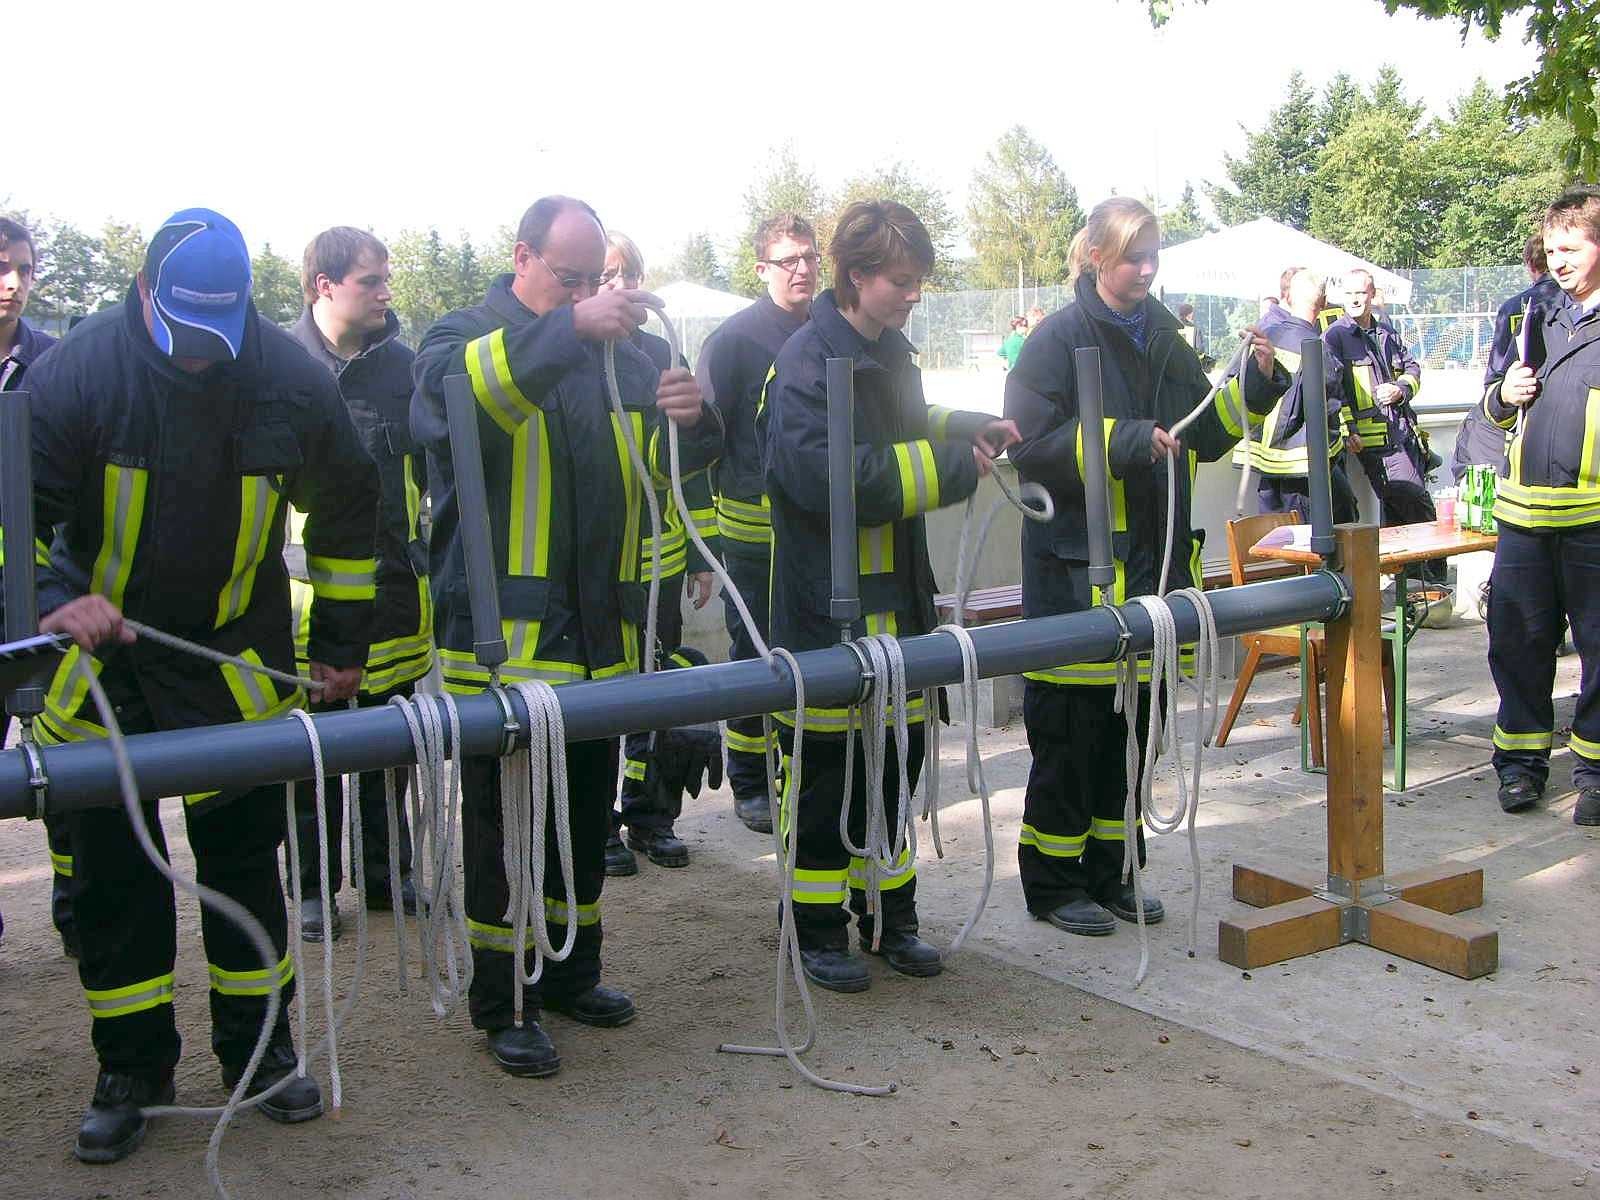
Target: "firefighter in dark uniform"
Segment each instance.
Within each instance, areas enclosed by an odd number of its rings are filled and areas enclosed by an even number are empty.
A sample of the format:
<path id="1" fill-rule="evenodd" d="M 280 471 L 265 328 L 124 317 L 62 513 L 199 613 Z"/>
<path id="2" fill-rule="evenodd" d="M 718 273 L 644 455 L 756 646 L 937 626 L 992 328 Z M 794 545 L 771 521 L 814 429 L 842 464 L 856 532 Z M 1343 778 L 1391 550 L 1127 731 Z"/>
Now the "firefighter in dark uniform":
<path id="1" fill-rule="evenodd" d="M 1498 385 L 1520 354 L 1524 320 L 1531 317 L 1537 322 L 1533 311 L 1548 305 L 1564 303 L 1563 293 L 1548 272 L 1542 229 L 1531 235 L 1524 247 L 1523 261 L 1531 280 L 1530 285 L 1501 304 L 1496 315 L 1484 379 L 1485 394 Z M 1490 465 L 1498 471 L 1503 466 L 1508 440 L 1507 431 L 1490 420 L 1483 405 L 1478 403 L 1467 413 L 1457 434 L 1450 465 L 1453 480 L 1459 484 L 1468 465 Z"/>
<path id="2" fill-rule="evenodd" d="M 0 217 L 0 391 L 21 389 L 28 367 L 58 340 L 28 324 L 22 317 L 34 282 L 37 257 L 30 232 L 15 221 Z M 52 870 L 51 918 L 62 940 L 63 953 L 72 958 L 78 957 L 78 941 L 72 906 L 73 866 L 67 822 L 64 814 L 48 813 L 44 819 Z M 0 746 L 9 740 L 11 720 L 7 714 Z"/>
<path id="3" fill-rule="evenodd" d="M 605 848 L 606 875 L 627 876 L 637 873 L 636 849 L 657 865 L 674 869 L 689 864 L 688 847 L 674 832 L 685 789 L 698 796 L 703 778 L 715 789 L 722 784 L 721 740 L 715 725 L 631 734 L 625 740 L 619 811 L 612 814 L 612 829 Z M 701 652 L 681 645 L 686 580 L 696 610 L 710 601 L 716 577 L 695 544 L 689 540 L 667 476 L 655 478 L 654 492 L 662 527 L 655 649 L 658 670 L 706 663 Z M 634 241 L 620 232 L 608 231 L 603 290 L 637 290 L 643 282 L 644 260 Z M 682 477 L 682 490 L 697 532 L 715 554 L 717 534 L 709 471 L 700 469 Z M 686 362 L 673 363 L 666 339 L 637 329 L 631 339 L 661 373 L 676 365 L 687 370 Z M 656 568 L 657 547 L 646 522 L 641 524 L 642 560 L 639 579 L 647 584 Z M 656 461 L 665 461 L 665 447 L 657 447 Z M 620 831 L 627 826 L 626 845 Z"/>
<path id="4" fill-rule="evenodd" d="M 767 291 L 753 303 L 721 324 L 706 341 L 699 356 L 697 376 L 726 425 L 726 447 L 714 474 L 717 515 L 724 565 L 765 638 L 771 563 L 771 522 L 754 428 L 767 378 L 780 348 L 805 322 L 821 273 L 814 227 L 795 213 L 780 213 L 761 223 L 754 236 L 755 269 Z M 737 818 L 755 832 L 770 833 L 762 719 L 735 718 L 725 722 L 728 771 Z M 756 657 L 756 647 L 730 596 L 724 594 L 725 620 L 732 642 L 728 656 L 734 660 Z"/>
<path id="5" fill-rule="evenodd" d="M 1249 467 L 1259 473 L 1257 492 L 1260 512 L 1297 512 L 1305 524 L 1310 520 L 1307 448 L 1308 431 L 1314 426 L 1325 427 L 1330 461 L 1330 482 L 1335 523 L 1352 522 L 1357 518 L 1356 502 L 1338 460 L 1344 451 L 1339 422 L 1342 395 L 1338 365 L 1323 346 L 1325 385 L 1323 398 L 1305 397 L 1300 374 L 1301 348 L 1305 339 L 1321 339 L 1322 332 L 1315 323 L 1325 298 L 1322 280 L 1307 268 L 1295 268 L 1286 273 L 1284 300 L 1270 324 L 1264 318 L 1260 326 L 1274 347 L 1275 359 L 1292 378 L 1292 385 L 1275 406 L 1249 444 Z M 1243 443 L 1234 448 L 1232 459 L 1237 468 L 1247 461 Z"/>
<path id="6" fill-rule="evenodd" d="M 412 352 L 399 341 L 400 323 L 389 307 L 389 256 L 384 244 L 368 232 L 345 226 L 322 231 L 306 248 L 301 283 L 307 306 L 290 332 L 312 358 L 337 376 L 340 391 L 362 443 L 378 468 L 381 494 L 377 539 L 376 604 L 358 707 L 382 706 L 396 696 L 408 696 L 433 667 L 432 609 L 420 523 L 421 499 L 428 488 L 424 458 L 413 443 L 409 428 Z M 297 784 L 296 807 L 301 860 L 301 937 L 310 942 L 339 936 L 342 924 L 335 897 L 343 884 L 341 842 L 343 798 L 339 779 L 325 784 L 332 897 L 321 896 L 320 855 L 304 851 L 317 845 L 318 824 L 311 782 Z M 358 784 L 363 860 L 351 866 L 363 873 L 368 909 L 391 910 L 389 829 L 384 770 L 362 773 Z M 408 771 L 394 768 L 398 858 L 403 911 L 415 914 L 417 898 L 411 875 L 412 848 L 405 805 Z M 306 663 L 315 609 L 327 599 L 296 580 L 296 661 Z M 343 707 L 344 701 L 318 701 L 312 711 Z"/>
<path id="7" fill-rule="evenodd" d="M 772 642 L 797 652 L 837 644 L 840 632 L 830 616 L 826 359 L 839 356 L 853 359 L 856 492 L 862 617 L 851 633 L 912 636 L 935 627 L 934 588 L 922 513 L 967 499 L 997 453 L 1015 440 L 1014 426 L 987 415 L 934 408 L 926 403 L 912 346 L 901 332 L 935 260 L 927 230 L 909 209 L 892 201 L 853 203 L 841 217 L 829 249 L 836 286 L 814 300 L 809 322 L 784 345 L 774 365 L 758 427 L 772 516 Z M 805 974 L 822 987 L 851 993 L 870 984 L 866 963 L 848 950 L 849 917 L 856 914 L 863 949 L 872 945 L 874 919 L 866 914 L 866 863 L 850 856 L 839 834 L 844 793 L 846 709 L 807 708 L 802 781 L 797 796 L 786 780 L 782 816 L 799 823 L 793 895 L 796 931 Z M 880 952 L 892 969 L 909 976 L 932 976 L 943 968 L 939 951 L 917 937 L 915 870 L 903 862 L 882 883 Z M 914 791 L 922 762 L 925 714 L 920 694 L 911 700 L 907 755 L 908 789 Z M 859 740 L 853 770 L 851 841 L 862 846 L 865 832 L 865 764 Z M 890 828 L 896 821 L 897 770 L 891 730 L 883 786 Z M 792 716 L 777 713 L 785 760 L 793 748 Z"/>
<path id="8" fill-rule="evenodd" d="M 1437 517 L 1426 483 L 1430 467 L 1413 405 L 1420 390 L 1420 367 L 1393 325 L 1374 314 L 1375 285 L 1369 272 L 1357 269 L 1346 275 L 1346 313 L 1330 325 L 1323 337 L 1342 373 L 1346 426 L 1354 437 L 1360 461 L 1380 502 L 1381 525 L 1388 526 L 1434 521 Z M 1423 563 L 1424 574 L 1430 579 L 1443 580 L 1445 564 L 1442 559 Z"/>
<path id="9" fill-rule="evenodd" d="M 1485 414 L 1504 430 L 1517 426 L 1497 490 L 1494 512 L 1499 534 L 1490 584 L 1488 658 L 1499 696 L 1494 758 L 1501 806 L 1508 813 L 1532 807 L 1543 795 L 1552 744 L 1554 665 L 1565 616 L 1582 663 L 1582 678 L 1568 743 L 1574 755 L 1573 782 L 1579 792 L 1573 822 L 1600 826 L 1600 188 L 1584 184 L 1562 194 L 1546 212 L 1543 228 L 1550 269 L 1563 294 L 1562 301 L 1539 306 L 1530 320 L 1526 363 L 1514 363 L 1484 397 Z"/>
<path id="10" fill-rule="evenodd" d="M 1202 532 L 1190 529 L 1190 505 L 1198 463 L 1223 457 L 1243 434 L 1244 422 L 1266 414 L 1290 384 L 1267 338 L 1254 328 L 1244 375 L 1219 390 L 1209 410 L 1188 427 L 1181 443 L 1166 432 L 1206 396 L 1211 387 L 1193 351 L 1179 338 L 1176 319 L 1148 295 L 1158 267 L 1159 229 L 1153 213 L 1132 198 L 1115 197 L 1097 206 L 1071 248 L 1075 301 L 1053 314 L 1031 336 L 1006 384 L 1005 412 L 1017 423 L 1023 441 L 1010 452 L 1022 479 L 1043 484 L 1054 497 L 1056 515 L 1050 523 L 1023 523 L 1023 605 L 1026 618 L 1080 611 L 1101 603 L 1120 603 L 1158 589 L 1166 509 L 1166 471 L 1177 470 L 1176 523 L 1172 549 L 1171 586 L 1201 586 Z M 1071 664 L 1025 673 L 1024 720 L 1033 757 L 1019 839 L 1020 876 L 1029 913 L 1070 933 L 1102 936 L 1114 932 L 1115 920 L 1137 921 L 1133 885 L 1124 878 L 1127 717 L 1114 710 L 1115 663 Z M 1089 583 L 1081 459 L 1092 443 L 1080 431 L 1073 352 L 1089 345 L 1100 349 L 1115 581 L 1105 592 Z M 1163 918 L 1161 901 L 1145 896 L 1146 922 Z M 1140 687 L 1139 728 L 1148 715 L 1149 687 Z M 1145 850 L 1141 823 L 1133 832 L 1141 863 Z M 1150 767 L 1150 749 L 1143 747 L 1140 771 Z"/>
<path id="11" fill-rule="evenodd" d="M 605 256 L 604 230 L 588 205 L 558 195 L 538 200 L 522 217 L 514 252 L 515 272 L 497 279 L 481 304 L 446 315 L 428 331 L 417 351 L 412 431 L 426 448 L 435 510 L 430 552 L 437 646 L 446 689 L 461 694 L 486 689 L 490 673 L 476 663 L 444 394 L 446 376 L 465 374 L 476 397 L 502 621 L 510 657 L 500 670 L 502 680 L 563 683 L 623 676 L 638 671 L 647 591 L 640 579 L 641 488 L 610 405 L 603 370 L 602 342 L 615 341 L 616 381 L 638 445 L 666 447 L 655 435 L 663 418 L 680 423 L 684 470 L 700 470 L 720 449 L 720 425 L 686 370 L 659 372 L 629 339 L 645 318 L 646 293 L 624 290 L 599 293 Z M 548 964 L 527 999 L 535 1017 L 543 1006 L 595 1026 L 617 1026 L 635 1015 L 630 997 L 599 982 L 604 851 L 617 779 L 617 741 L 605 739 L 568 744 L 565 752 L 570 788 L 576 897 L 570 906 L 564 897 L 554 835 L 548 839 L 545 919 L 558 944 L 572 920 L 579 926 L 570 958 Z M 507 923 L 498 759 L 470 758 L 462 762 L 464 864 L 468 929 L 476 967 L 469 998 L 473 1024 L 486 1032 L 493 1059 L 513 1075 L 548 1075 L 559 1069 L 560 1057 L 536 1019 L 513 1025 L 512 928 Z M 531 938 L 521 950 L 531 970 Z"/>
<path id="12" fill-rule="evenodd" d="M 41 629 L 70 633 L 76 643 L 53 679 L 38 726 L 41 742 L 77 741 L 107 734 L 77 668 L 85 661 L 97 671 L 127 734 L 280 717 L 307 703 L 306 693 L 234 664 L 218 665 L 135 637 L 122 613 L 244 661 L 287 672 L 295 667 L 288 578 L 282 556 L 287 506 L 309 513 L 305 534 L 309 571 L 321 598 L 311 631 L 311 673 L 333 700 L 354 694 L 365 657 L 374 591 L 374 530 L 379 484 L 330 375 L 251 306 L 249 255 L 236 227 L 213 211 L 193 208 L 176 214 L 158 231 L 123 305 L 91 317 L 32 369 L 36 527 L 56 531 L 49 564 L 38 580 Z M 140 1106 L 171 1102 L 180 1044 L 172 1009 L 176 923 L 172 885 L 146 860 L 122 806 L 74 812 L 70 822 L 82 956 L 79 963 L 101 1073 L 74 1150 L 82 1161 L 111 1162 L 136 1149 L 146 1130 Z M 242 904 L 265 927 L 279 961 L 264 964 L 245 933 L 210 907 L 200 917 L 211 980 L 212 1043 L 227 1086 L 235 1085 L 253 1049 L 269 995 L 281 988 L 282 1004 L 265 1057 L 248 1087 L 252 1095 L 296 1072 L 288 1016 L 293 977 L 276 853 L 286 831 L 281 787 L 206 793 L 182 797 L 198 880 Z M 323 1111 L 315 1080 L 295 1076 L 260 1109 L 281 1123 L 309 1120 Z M 166 851 L 153 800 L 144 815 L 158 849 Z"/>

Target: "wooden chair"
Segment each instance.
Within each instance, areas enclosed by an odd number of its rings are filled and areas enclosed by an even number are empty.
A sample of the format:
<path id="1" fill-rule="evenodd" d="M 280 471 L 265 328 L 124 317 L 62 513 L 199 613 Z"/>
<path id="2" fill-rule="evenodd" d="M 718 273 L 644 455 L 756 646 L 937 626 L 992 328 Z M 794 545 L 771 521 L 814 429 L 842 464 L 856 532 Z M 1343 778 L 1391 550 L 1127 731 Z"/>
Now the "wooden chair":
<path id="1" fill-rule="evenodd" d="M 1301 652 L 1301 627 L 1287 626 L 1270 630 L 1240 635 L 1246 654 L 1214 745 L 1225 745 L 1251 683 L 1265 656 L 1280 656 L 1298 659 Z M 1304 713 L 1313 767 L 1323 767 L 1325 759 L 1322 723 L 1321 687 L 1325 678 L 1326 655 L 1322 628 L 1318 626 L 1305 629 L 1306 670 L 1302 685 L 1303 702 L 1297 705 L 1293 721 L 1298 727 Z M 1300 523 L 1298 513 L 1270 513 L 1229 521 L 1226 530 L 1231 579 L 1235 587 L 1247 582 L 1247 559 L 1250 548 L 1275 527 Z M 1386 637 L 1382 647 L 1382 668 L 1389 743 L 1394 741 L 1394 695 L 1395 681 L 1391 643 Z"/>

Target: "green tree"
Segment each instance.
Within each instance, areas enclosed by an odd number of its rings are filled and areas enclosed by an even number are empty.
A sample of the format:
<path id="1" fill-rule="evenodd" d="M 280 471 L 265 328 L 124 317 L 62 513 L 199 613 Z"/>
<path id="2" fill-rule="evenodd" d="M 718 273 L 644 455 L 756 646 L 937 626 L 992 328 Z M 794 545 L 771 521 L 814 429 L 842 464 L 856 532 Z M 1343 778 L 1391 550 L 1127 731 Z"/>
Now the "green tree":
<path id="1" fill-rule="evenodd" d="M 96 308 L 102 308 L 120 301 L 143 266 L 147 242 L 142 232 L 137 226 L 109 219 L 103 226 L 98 240 L 99 250 L 96 266 L 99 298 Z"/>
<path id="2" fill-rule="evenodd" d="M 459 255 L 453 260 L 436 227 L 424 231 L 404 230 L 389 243 L 391 272 L 391 306 L 411 339 L 418 339 L 434 321 L 451 309 L 459 283 Z M 479 295 L 471 298 L 473 303 L 480 299 Z"/>
<path id="3" fill-rule="evenodd" d="M 1200 212 L 1197 198 L 1192 185 L 1186 183 L 1177 205 L 1158 214 L 1163 248 L 1176 245 L 1214 232 L 1215 228 Z"/>
<path id="4" fill-rule="evenodd" d="M 1302 74 L 1297 70 L 1290 74 L 1283 101 L 1269 113 L 1263 127 L 1253 132 L 1243 126 L 1248 137 L 1243 157 L 1223 154 L 1227 185 L 1205 183 L 1206 196 L 1224 225 L 1234 225 L 1265 216 L 1299 229 L 1308 228 L 1311 206 L 1311 182 L 1324 141 L 1318 105 Z M 1336 97 L 1331 96 L 1325 101 L 1340 110 L 1354 103 L 1342 90 Z"/>
<path id="5" fill-rule="evenodd" d="M 1310 232 L 1314 236 L 1382 265 L 1407 268 L 1420 266 L 1432 245 L 1434 221 L 1417 199 L 1426 194 L 1429 183 L 1426 148 L 1413 137 L 1411 126 L 1402 114 L 1374 109 L 1359 114 L 1325 149 L 1310 184 Z"/>
<path id="6" fill-rule="evenodd" d="M 769 165 L 742 195 L 745 222 L 738 241 L 730 245 L 723 260 L 731 290 L 752 297 L 761 294 L 762 286 L 755 272 L 754 233 L 761 223 L 778 212 L 793 211 L 816 223 L 829 208 L 826 194 L 812 169 L 800 163 L 792 143 L 785 143 L 774 151 Z M 832 231 L 818 224 L 818 239 L 824 249 Z"/>
<path id="7" fill-rule="evenodd" d="M 69 223 L 54 224 L 43 220 L 28 221 L 24 214 L 13 217 L 29 229 L 35 240 L 37 253 L 36 274 L 38 282 L 30 302 L 30 310 L 36 315 L 76 316 L 94 312 L 101 300 L 96 264 L 100 252 L 99 239 Z"/>
<path id="8" fill-rule="evenodd" d="M 301 290 L 298 269 L 287 259 L 272 250 L 270 243 L 264 243 L 261 250 L 252 258 L 252 299 L 257 311 L 264 319 L 280 326 L 290 324 L 299 316 L 303 306 L 303 294 Z"/>
<path id="9" fill-rule="evenodd" d="M 702 231 L 690 235 L 685 241 L 678 255 L 658 273 L 652 273 L 651 280 L 653 285 L 682 280 L 726 291 L 729 281 L 722 267 L 711 234 Z"/>
<path id="10" fill-rule="evenodd" d="M 985 164 L 973 173 L 968 208 L 970 239 L 976 256 L 974 279 L 980 286 L 993 289 L 1017 286 L 1020 273 L 1024 285 L 1055 284 L 1065 280 L 1071 238 L 1086 221 L 1075 190 L 1046 147 L 1034 139 L 1022 125 L 1010 128 L 986 155 Z"/>

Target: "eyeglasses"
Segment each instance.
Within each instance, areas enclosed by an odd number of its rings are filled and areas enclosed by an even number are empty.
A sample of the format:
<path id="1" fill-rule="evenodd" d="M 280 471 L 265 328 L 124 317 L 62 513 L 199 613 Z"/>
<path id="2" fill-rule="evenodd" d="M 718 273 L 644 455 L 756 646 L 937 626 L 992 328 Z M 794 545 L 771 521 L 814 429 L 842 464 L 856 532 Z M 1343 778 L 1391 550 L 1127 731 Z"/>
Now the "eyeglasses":
<path id="1" fill-rule="evenodd" d="M 763 259 L 757 260 L 764 264 L 778 267 L 789 274 L 793 274 L 802 262 L 814 271 L 820 265 L 820 256 L 815 251 L 778 259 Z"/>
<path id="2" fill-rule="evenodd" d="M 592 275 L 568 271 L 558 271 L 550 266 L 540 253 L 530 247 L 530 251 L 546 269 L 560 286 L 568 291 L 586 287 L 592 290 L 598 290 L 606 281 L 606 275 Z"/>
<path id="3" fill-rule="evenodd" d="M 601 287 L 619 278 L 623 280 L 625 285 L 632 288 L 636 288 L 640 282 L 642 277 L 638 274 L 621 269 L 604 271 L 599 278 Z"/>

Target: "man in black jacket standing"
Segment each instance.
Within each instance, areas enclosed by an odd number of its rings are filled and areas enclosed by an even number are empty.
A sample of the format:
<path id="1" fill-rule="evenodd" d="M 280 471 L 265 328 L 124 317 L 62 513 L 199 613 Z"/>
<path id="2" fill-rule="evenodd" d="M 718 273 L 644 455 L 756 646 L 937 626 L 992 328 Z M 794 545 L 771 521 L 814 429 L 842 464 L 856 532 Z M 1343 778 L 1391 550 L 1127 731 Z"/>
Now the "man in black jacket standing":
<path id="1" fill-rule="evenodd" d="M 36 528 L 56 531 L 48 565 L 38 575 L 41 630 L 68 634 L 75 642 L 47 691 L 37 728 L 42 742 L 106 737 L 78 666 L 96 671 L 127 734 L 278 717 L 306 703 L 306 695 L 250 667 L 294 668 L 288 578 L 282 556 L 286 506 L 307 511 L 308 573 L 322 596 L 310 633 L 311 675 L 328 701 L 354 696 L 366 655 L 373 594 L 376 478 L 331 377 L 252 307 L 249 254 L 236 226 L 210 209 L 175 213 L 158 231 L 123 305 L 90 318 L 31 372 Z M 144 1107 L 171 1102 L 180 1042 L 173 1014 L 176 919 L 172 886 L 143 852 L 121 806 L 73 813 L 70 823 L 82 951 L 79 967 L 101 1072 L 73 1151 L 83 1162 L 112 1162 L 134 1151 L 145 1135 Z M 208 907 L 201 920 L 211 980 L 212 1045 L 226 1086 L 236 1086 L 252 1053 L 269 995 L 284 997 L 268 1048 L 246 1089 L 250 1096 L 283 1082 L 259 1108 L 284 1124 L 317 1118 L 323 1109 L 315 1080 L 299 1075 L 287 1017 L 294 979 L 276 854 L 285 832 L 281 788 L 271 786 L 238 793 L 206 792 L 181 798 L 198 881 L 236 900 L 265 928 L 278 961 L 264 963 L 245 932 Z M 135 637 L 123 613 L 237 659 L 221 665 Z M 153 800 L 142 814 L 158 851 L 166 847 Z"/>
<path id="2" fill-rule="evenodd" d="M 724 455 L 715 472 L 717 519 L 726 569 L 745 599 L 762 637 L 767 637 L 769 576 L 771 564 L 771 522 L 754 424 L 774 360 L 787 339 L 805 323 L 818 282 L 820 264 L 813 225 L 797 213 L 781 212 L 761 223 L 754 237 L 757 274 L 768 290 L 751 305 L 723 322 L 703 345 L 696 374 L 726 427 Z M 728 770 L 738 818 L 755 832 L 770 833 L 762 721 L 759 717 L 728 720 L 726 730 Z M 736 660 L 756 657 L 755 645 L 730 596 L 724 594 L 725 618 L 732 643 L 729 657 Z"/>
<path id="3" fill-rule="evenodd" d="M 306 248 L 301 277 L 306 306 L 290 333 L 312 357 L 333 372 L 361 443 L 378 468 L 381 494 L 377 539 L 376 604 L 358 706 L 383 706 L 394 696 L 408 696 L 433 666 L 432 615 L 424 546 L 419 529 L 421 497 L 426 490 L 425 463 L 408 429 L 413 353 L 398 340 L 399 322 L 389 307 L 389 257 L 385 245 L 371 234 L 348 226 L 322 231 Z M 342 884 L 341 829 L 344 803 L 338 779 L 329 779 L 326 786 L 331 896 L 323 897 L 318 854 L 301 854 L 301 937 L 308 942 L 339 936 L 342 924 L 335 898 Z M 390 846 L 384 771 L 362 773 L 359 798 L 363 861 L 351 867 L 364 872 L 367 908 L 392 909 L 389 868 Z M 402 904 L 406 913 L 416 913 L 417 897 L 410 873 L 412 852 L 405 807 L 407 772 L 393 770 Z M 310 586 L 296 587 L 296 659 L 307 660 L 309 631 L 320 599 Z M 318 828 L 312 785 L 306 780 L 297 786 L 296 807 L 300 846 L 315 848 Z M 325 711 L 343 704 L 320 701 L 312 711 Z"/>

